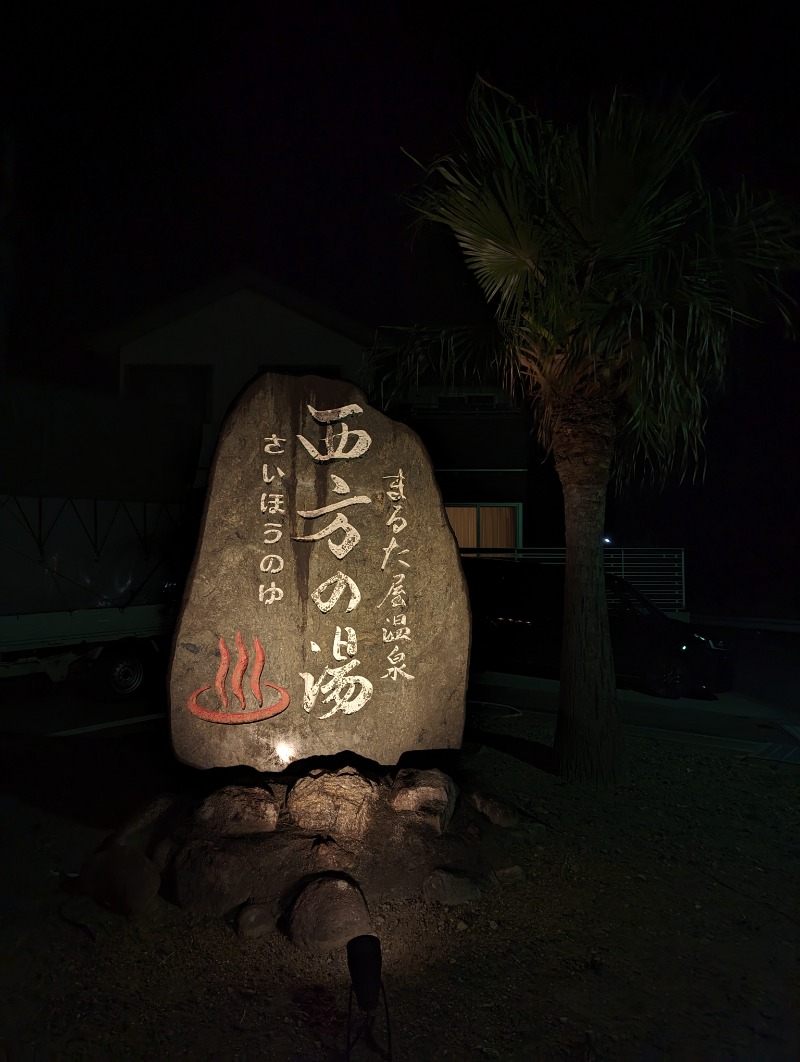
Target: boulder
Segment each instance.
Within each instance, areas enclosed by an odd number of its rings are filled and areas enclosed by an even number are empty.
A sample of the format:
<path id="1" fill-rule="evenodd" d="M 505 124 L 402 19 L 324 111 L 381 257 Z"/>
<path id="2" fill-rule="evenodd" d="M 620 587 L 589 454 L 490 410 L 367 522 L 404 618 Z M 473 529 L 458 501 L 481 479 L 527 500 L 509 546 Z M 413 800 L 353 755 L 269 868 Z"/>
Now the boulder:
<path id="1" fill-rule="evenodd" d="M 220 836 L 253 835 L 273 832 L 277 827 L 282 797 L 282 791 L 275 792 L 270 785 L 258 786 L 227 786 L 210 794 L 194 812 L 194 825 L 202 830 Z"/>
<path id="2" fill-rule="evenodd" d="M 171 731 L 174 750 L 181 761 L 200 768 L 241 765 L 278 773 L 291 761 L 348 752 L 381 764 L 395 764 L 406 751 L 460 747 L 463 732 L 470 635 L 468 598 L 457 549 L 428 456 L 417 435 L 371 407 L 358 389 L 343 381 L 265 374 L 245 391 L 223 427 L 211 473 L 200 537 L 181 609 L 170 668 Z"/>
<path id="3" fill-rule="evenodd" d="M 422 892 L 423 898 L 428 902 L 437 902 L 444 905 L 453 906 L 476 900 L 481 896 L 482 891 L 480 882 L 469 874 L 438 867 L 430 873 L 423 883 Z"/>
<path id="4" fill-rule="evenodd" d="M 389 804 L 395 811 L 414 814 L 419 821 L 429 826 L 439 835 L 444 833 L 454 812 L 458 790 L 454 781 L 442 772 L 436 769 L 423 770 L 403 769 L 397 775 L 389 797 Z"/>
<path id="5" fill-rule="evenodd" d="M 226 917 L 250 899 L 252 891 L 252 873 L 249 866 L 239 853 L 226 846 L 205 840 L 197 840 L 187 844 L 177 854 L 173 866 L 175 897 L 179 906 L 197 916 L 208 915 Z"/>
<path id="6" fill-rule="evenodd" d="M 520 826 L 522 820 L 521 811 L 497 797 L 475 791 L 468 793 L 468 798 L 475 808 L 488 818 L 494 825 L 504 828 L 512 829 Z"/>
<path id="7" fill-rule="evenodd" d="M 317 837 L 312 845 L 311 856 L 307 864 L 307 871 L 319 873 L 326 871 L 350 872 L 355 870 L 358 863 L 373 854 L 366 847 L 359 842 L 354 842 L 353 838 L 345 839 L 342 844 L 330 837 L 325 838 Z"/>
<path id="8" fill-rule="evenodd" d="M 125 821 L 115 832 L 109 840 L 114 844 L 138 847 L 148 852 L 161 836 L 169 832 L 169 828 L 180 816 L 181 811 L 184 807 L 184 801 L 175 794 L 167 793 L 157 796 Z"/>
<path id="9" fill-rule="evenodd" d="M 245 938 L 255 939 L 272 933 L 276 928 L 276 919 L 270 906 L 266 904 L 247 904 L 239 912 L 236 919 L 236 930 L 238 935 Z"/>
<path id="10" fill-rule="evenodd" d="M 299 946 L 322 952 L 334 950 L 344 946 L 354 937 L 375 934 L 363 896 L 355 884 L 346 878 L 335 876 L 324 876 L 313 880 L 304 887 L 294 902 L 289 919 L 289 935 L 291 940 Z"/>
<path id="11" fill-rule="evenodd" d="M 523 867 L 517 863 L 503 867 L 494 868 L 494 877 L 499 884 L 506 885 L 520 884 L 526 880 L 526 873 Z"/>
<path id="12" fill-rule="evenodd" d="M 298 780 L 289 791 L 286 804 L 288 814 L 292 821 L 304 831 L 326 837 L 363 839 L 368 828 L 378 800 L 378 787 L 353 768 L 344 768 L 336 772 L 315 770 Z"/>

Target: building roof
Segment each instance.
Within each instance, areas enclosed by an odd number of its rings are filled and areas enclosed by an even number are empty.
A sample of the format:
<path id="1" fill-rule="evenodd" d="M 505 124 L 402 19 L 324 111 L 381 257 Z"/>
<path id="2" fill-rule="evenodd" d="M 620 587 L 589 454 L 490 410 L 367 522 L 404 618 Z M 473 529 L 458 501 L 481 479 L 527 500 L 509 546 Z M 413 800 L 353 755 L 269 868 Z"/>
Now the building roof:
<path id="1" fill-rule="evenodd" d="M 218 278 L 185 294 L 152 307 L 115 327 L 96 334 L 89 343 L 89 348 L 99 353 L 112 353 L 128 342 L 166 326 L 205 307 L 243 291 L 251 291 L 366 348 L 372 345 L 374 329 L 310 298 L 288 287 L 274 283 L 257 271 L 241 270 Z"/>

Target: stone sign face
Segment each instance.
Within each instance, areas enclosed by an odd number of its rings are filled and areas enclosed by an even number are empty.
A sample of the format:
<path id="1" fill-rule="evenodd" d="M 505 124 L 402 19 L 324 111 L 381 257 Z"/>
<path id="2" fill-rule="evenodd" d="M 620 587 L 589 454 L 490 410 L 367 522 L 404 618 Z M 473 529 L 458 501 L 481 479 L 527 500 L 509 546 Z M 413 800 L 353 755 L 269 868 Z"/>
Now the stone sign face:
<path id="1" fill-rule="evenodd" d="M 246 764 L 262 771 L 280 771 L 291 761 L 349 751 L 382 764 L 395 763 L 405 751 L 461 746 L 470 636 L 469 605 L 456 543 L 447 521 L 428 455 L 415 433 L 370 407 L 361 392 L 344 381 L 266 374 L 249 387 L 223 427 L 212 469 L 202 529 L 176 632 L 170 678 L 172 741 L 178 759 L 200 768 Z"/>

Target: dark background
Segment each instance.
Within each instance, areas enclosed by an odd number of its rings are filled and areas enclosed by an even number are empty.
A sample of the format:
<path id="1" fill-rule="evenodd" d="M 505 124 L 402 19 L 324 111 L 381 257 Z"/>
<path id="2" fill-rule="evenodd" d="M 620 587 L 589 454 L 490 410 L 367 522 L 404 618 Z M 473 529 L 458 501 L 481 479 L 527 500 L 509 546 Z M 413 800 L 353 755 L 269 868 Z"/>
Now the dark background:
<path id="1" fill-rule="evenodd" d="M 412 216 L 399 197 L 419 176 L 404 150 L 425 162 L 455 146 L 467 96 L 476 72 L 557 120 L 580 119 L 591 98 L 606 99 L 615 85 L 649 99 L 680 89 L 692 94 L 709 85 L 709 106 L 734 112 L 703 144 L 703 162 L 711 179 L 732 187 L 743 177 L 797 200 L 798 15 L 786 4 L 761 3 L 737 12 L 719 5 L 481 4 L 473 13 L 462 3 L 185 3 L 16 3 L 5 10 L 2 28 L 2 129 L 13 164 L 12 210 L 6 220 L 5 261 L 9 262 L 7 364 L 11 370 L 75 383 L 83 374 L 89 335 L 229 271 L 249 267 L 371 325 L 462 321 L 480 314 L 476 289 L 446 231 L 412 229 Z M 773 325 L 749 331 L 736 342 L 727 391 L 711 401 L 707 473 L 705 485 L 633 493 L 611 504 L 608 529 L 617 545 L 686 546 L 689 584 L 701 608 L 796 617 L 800 611 L 797 552 L 800 510 L 797 346 Z M 558 499 L 548 495 L 541 522 L 558 536 Z"/>

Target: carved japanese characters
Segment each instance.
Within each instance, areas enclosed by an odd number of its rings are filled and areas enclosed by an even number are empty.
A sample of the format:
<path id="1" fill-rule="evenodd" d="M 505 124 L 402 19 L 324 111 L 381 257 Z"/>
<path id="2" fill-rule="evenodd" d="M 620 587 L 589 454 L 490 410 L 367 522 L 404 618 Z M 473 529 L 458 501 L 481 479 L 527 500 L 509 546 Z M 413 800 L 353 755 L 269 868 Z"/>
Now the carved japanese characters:
<path id="1" fill-rule="evenodd" d="M 456 546 L 426 452 L 413 432 L 370 407 L 361 392 L 347 383 L 312 377 L 296 378 L 267 374 L 247 389 L 223 428 L 212 471 L 200 538 L 174 643 L 170 685 L 173 745 L 179 758 L 199 768 L 243 764 L 275 772 L 291 761 L 348 750 L 382 764 L 395 763 L 406 750 L 457 747 L 462 737 L 469 643 L 469 608 Z"/>

